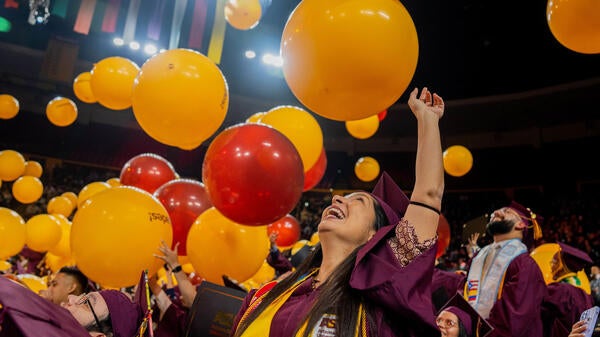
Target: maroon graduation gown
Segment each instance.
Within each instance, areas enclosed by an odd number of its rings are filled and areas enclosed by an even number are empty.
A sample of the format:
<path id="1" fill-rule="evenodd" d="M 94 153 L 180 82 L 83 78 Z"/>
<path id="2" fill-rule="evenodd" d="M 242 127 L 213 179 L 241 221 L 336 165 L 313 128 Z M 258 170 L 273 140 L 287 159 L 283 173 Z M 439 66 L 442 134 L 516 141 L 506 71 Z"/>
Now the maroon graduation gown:
<path id="1" fill-rule="evenodd" d="M 466 277 L 464 274 L 442 270 L 438 268 L 434 268 L 431 288 L 433 297 L 433 303 L 435 307 L 435 312 L 439 311 L 446 303 L 449 300 L 458 292 L 462 294 Z"/>
<path id="2" fill-rule="evenodd" d="M 161 320 L 157 324 L 158 326 L 154 334 L 155 337 L 182 337 L 185 335 L 185 331 L 187 320 L 187 310 L 174 303 L 172 303 L 165 312 Z"/>
<path id="3" fill-rule="evenodd" d="M 544 325 L 544 336 L 549 337 L 567 337 L 573 324 L 579 321 L 580 316 L 583 311 L 593 306 L 593 298 L 583 290 L 568 283 L 557 282 L 548 285 L 548 292 L 544 299 L 542 310 Z"/>
<path id="4" fill-rule="evenodd" d="M 359 251 L 350 282 L 351 287 L 361 292 L 376 308 L 374 325 L 378 331 L 369 331 L 370 336 L 390 337 L 405 336 L 439 336 L 440 334 L 435 325 L 435 317 L 431 296 L 431 283 L 437 244 L 435 244 L 404 267 L 400 265 L 386 240 L 395 235 L 395 224 L 380 229 L 370 241 Z M 312 290 L 310 278 L 301 284 L 275 315 L 270 327 L 270 337 L 292 337 L 298 325 L 304 318 L 319 294 L 319 288 Z M 254 293 L 252 290 L 247 296 L 234 322 L 234 328 L 238 325 L 239 321 L 246 310 Z"/>
<path id="5" fill-rule="evenodd" d="M 270 252 L 267 257 L 267 262 L 275 271 L 277 275 L 281 275 L 293 269 L 291 262 L 282 254 L 278 251 L 274 252 Z"/>

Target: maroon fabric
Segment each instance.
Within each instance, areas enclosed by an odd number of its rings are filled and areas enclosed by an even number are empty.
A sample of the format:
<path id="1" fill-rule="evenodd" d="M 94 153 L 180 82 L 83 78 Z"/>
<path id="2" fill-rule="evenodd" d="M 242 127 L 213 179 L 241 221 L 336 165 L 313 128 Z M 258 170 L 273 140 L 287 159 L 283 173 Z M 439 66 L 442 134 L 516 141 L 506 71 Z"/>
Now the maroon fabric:
<path id="1" fill-rule="evenodd" d="M 185 335 L 185 330 L 187 315 L 187 310 L 173 303 L 169 307 L 165 312 L 161 320 L 157 324 L 157 328 L 154 332 L 154 337 L 181 337 Z"/>
<path id="2" fill-rule="evenodd" d="M 582 269 L 589 265 L 593 265 L 593 261 L 587 253 L 576 248 L 560 242 L 558 244 L 560 248 L 562 259 L 564 263 L 569 270 L 573 272 L 577 272 Z"/>
<path id="3" fill-rule="evenodd" d="M 266 262 L 276 271 L 276 275 L 280 275 L 292 270 L 293 268 L 292 263 L 282 254 L 278 251 L 273 251 L 268 254 Z"/>
<path id="4" fill-rule="evenodd" d="M 593 307 L 593 298 L 583 290 L 570 284 L 558 282 L 549 284 L 547 294 L 544 298 L 542 309 L 542 314 L 544 325 L 544 336 L 549 337 L 567 337 L 573 324 L 579 321 L 580 316 L 583 311 Z M 569 330 L 565 331 L 566 326 Z"/>
<path id="5" fill-rule="evenodd" d="M 404 214 L 409 203 L 409 199 L 405 194 L 389 175 L 385 172 L 383 172 L 373 190 L 371 194 L 378 202 L 380 204 L 384 211 L 388 220 L 388 225 L 396 225 Z"/>
<path id="6" fill-rule="evenodd" d="M 103 290 L 98 293 L 104 298 L 110 314 L 114 337 L 130 337 L 134 336 L 141 322 L 142 315 L 140 307 L 129 299 L 125 294 L 117 290 Z"/>
<path id="7" fill-rule="evenodd" d="M 43 298 L 15 282 L 4 277 L 0 277 L 0 302 L 4 308 L 0 310 L 1 321 L 0 325 L 2 329 L 0 332 L 0 336 L 49 337 L 89 337 L 88 333 L 73 317 L 69 311 Z"/>
<path id="8" fill-rule="evenodd" d="M 464 288 L 464 284 L 466 280 L 466 275 L 448 271 L 445 271 L 438 268 L 434 268 L 431 286 L 431 289 L 434 296 L 433 300 L 434 304 L 441 303 L 433 309 L 437 312 L 449 300 L 457 293 L 462 293 Z"/>

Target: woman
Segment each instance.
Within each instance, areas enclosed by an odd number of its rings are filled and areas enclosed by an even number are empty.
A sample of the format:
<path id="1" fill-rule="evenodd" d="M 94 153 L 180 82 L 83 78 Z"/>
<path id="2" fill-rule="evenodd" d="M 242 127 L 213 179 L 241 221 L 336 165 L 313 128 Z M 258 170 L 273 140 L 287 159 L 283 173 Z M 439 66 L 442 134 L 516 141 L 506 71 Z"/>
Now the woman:
<path id="1" fill-rule="evenodd" d="M 441 97 L 424 88 L 418 98 L 418 88 L 411 92 L 408 104 L 418 122 L 418 141 L 416 161 L 416 179 L 410 201 L 388 175 L 384 173 L 372 193 L 358 192 L 343 196 L 333 196 L 332 205 L 324 210 L 318 229 L 320 244 L 297 270 L 268 291 L 264 289 L 249 293 L 234 323 L 232 337 L 269 336 L 433 336 L 440 334 L 436 328 L 430 288 L 436 249 L 436 233 L 444 185 L 444 175 L 438 122 L 444 112 L 444 103 Z"/>
<path id="2" fill-rule="evenodd" d="M 493 330 L 487 321 L 482 318 L 460 294 L 455 294 L 444 306 L 440 311 L 436 319 L 436 323 L 441 332 L 442 337 L 485 337 Z"/>

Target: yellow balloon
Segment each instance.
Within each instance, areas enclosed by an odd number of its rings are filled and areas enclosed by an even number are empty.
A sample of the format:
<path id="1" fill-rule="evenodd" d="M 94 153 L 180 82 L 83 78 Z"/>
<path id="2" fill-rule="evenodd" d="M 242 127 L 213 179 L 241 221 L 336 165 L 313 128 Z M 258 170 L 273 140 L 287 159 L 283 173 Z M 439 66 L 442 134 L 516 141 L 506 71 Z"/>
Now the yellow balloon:
<path id="1" fill-rule="evenodd" d="M 26 230 L 26 244 L 29 249 L 38 252 L 45 252 L 56 245 L 60 240 L 62 233 L 60 221 L 54 216 L 49 214 L 38 214 L 29 219 L 25 224 Z"/>
<path id="2" fill-rule="evenodd" d="M 315 245 L 320 242 L 320 240 L 318 232 L 314 232 L 311 236 L 309 242 L 311 245 Z"/>
<path id="3" fill-rule="evenodd" d="M 21 275 L 17 275 L 18 280 L 23 284 L 29 289 L 38 295 L 41 290 L 45 290 L 47 289 L 47 285 L 46 281 L 42 278 L 38 276 L 31 274 L 19 274 Z"/>
<path id="4" fill-rule="evenodd" d="M 49 267 L 51 271 L 55 273 L 59 271 L 62 267 L 67 266 L 75 266 L 76 264 L 73 258 L 69 256 L 64 257 L 55 255 L 49 252 L 45 255 L 44 261 L 47 267 Z"/>
<path id="5" fill-rule="evenodd" d="M 61 257 L 71 257 L 70 240 L 71 227 L 72 225 L 70 221 L 64 216 L 60 214 L 54 214 L 55 218 L 57 218 L 60 224 L 61 230 L 61 237 L 58 243 L 54 246 L 48 250 L 48 252 Z"/>
<path id="6" fill-rule="evenodd" d="M 144 190 L 129 186 L 119 186 L 102 191 L 94 195 L 85 202 L 75 214 L 72 222 L 70 243 L 72 254 L 82 272 L 92 280 L 106 286 L 118 288 L 131 286 L 138 283 L 141 271 L 148 269 L 150 275 L 154 274 L 163 264 L 162 260 L 156 258 L 152 255 L 161 253 L 157 250 L 163 240 L 169 247 L 172 243 L 172 229 L 168 213 L 160 201 Z"/>
<path id="7" fill-rule="evenodd" d="M 299 153 L 304 167 L 304 172 L 308 171 L 314 165 L 321 154 L 323 147 L 323 133 L 316 119 L 307 111 L 298 107 L 286 105 L 288 106 L 278 106 L 268 111 L 260 120 L 261 123 L 269 125 L 282 133 L 292 142 Z"/>
<path id="8" fill-rule="evenodd" d="M 37 201 L 41 198 L 43 191 L 43 185 L 39 178 L 31 176 L 22 176 L 13 183 L 12 190 L 13 195 L 16 200 L 23 204 L 29 204 Z"/>
<path id="9" fill-rule="evenodd" d="M 59 96 L 53 99 L 47 104 L 46 111 L 46 115 L 49 121 L 53 124 L 57 126 L 63 127 L 71 125 L 77 118 L 78 114 L 78 110 L 76 104 L 71 100 L 67 98 Z"/>
<path id="10" fill-rule="evenodd" d="M 43 168 L 41 164 L 39 162 L 35 161 L 27 161 L 25 164 L 25 170 L 23 174 L 25 176 L 31 176 L 35 177 L 40 178 L 43 172 Z"/>
<path id="11" fill-rule="evenodd" d="M 341 121 L 362 119 L 376 114 L 386 109 L 399 99 L 411 81 L 417 66 L 419 45 L 416 28 L 409 13 L 399 0 L 329 0 L 327 1 L 301 1 L 288 18 L 281 39 L 281 53 L 283 60 L 283 73 L 286 81 L 294 95 L 310 110 L 326 118 Z"/>
<path id="12" fill-rule="evenodd" d="M 262 15 L 262 9 L 259 0 L 229 0 L 225 5 L 224 13 L 226 21 L 233 27 L 240 30 L 248 30 L 257 26 Z"/>
<path id="13" fill-rule="evenodd" d="M 100 104 L 109 109 L 116 110 L 121 110 L 129 108 L 133 102 L 131 100 L 134 81 L 140 70 L 139 66 L 135 62 L 123 57 L 113 56 L 103 59 L 95 64 L 91 72 L 91 78 L 90 82 L 92 91 L 95 97 Z"/>
<path id="14" fill-rule="evenodd" d="M 252 276 L 247 280 L 242 283 L 245 283 L 249 281 L 252 281 L 260 285 L 273 280 L 275 277 L 275 272 L 274 268 L 269 265 L 266 260 L 262 263 L 262 264 L 259 270 Z"/>
<path id="15" fill-rule="evenodd" d="M 14 96 L 6 94 L 0 94 L 0 119 L 9 119 L 13 118 L 18 114 L 19 110 L 19 102 Z"/>
<path id="16" fill-rule="evenodd" d="M 262 117 L 267 113 L 265 112 L 258 112 L 256 113 L 255 113 L 248 118 L 247 118 L 245 122 L 248 123 L 258 123 L 260 122 Z"/>
<path id="17" fill-rule="evenodd" d="M 77 207 L 78 203 L 78 195 L 73 192 L 65 192 L 60 195 L 67 198 L 72 202 L 72 204 L 74 209 Z"/>
<path id="18" fill-rule="evenodd" d="M 95 97 L 91 88 L 91 72 L 82 72 L 74 79 L 73 86 L 73 91 L 77 98 L 83 102 L 88 103 L 96 103 L 97 101 Z"/>
<path id="19" fill-rule="evenodd" d="M 121 178 L 119 178 L 114 177 L 109 179 L 105 182 L 108 184 L 112 187 L 116 187 L 121 186 L 120 179 Z"/>
<path id="20" fill-rule="evenodd" d="M 363 119 L 351 121 L 346 121 L 345 126 L 350 135 L 358 139 L 366 139 L 371 137 L 377 132 L 379 125 L 379 120 L 378 115 L 374 115 Z"/>
<path id="21" fill-rule="evenodd" d="M 555 243 L 547 243 L 539 246 L 534 249 L 530 254 L 530 255 L 535 261 L 539 267 L 547 285 L 554 282 L 550 264 L 552 260 L 554 255 L 560 250 L 560 246 Z M 584 270 L 577 271 L 577 276 L 581 282 L 580 288 L 586 292 L 587 294 L 591 294 L 591 286 L 588 278 Z"/>
<path id="22" fill-rule="evenodd" d="M 246 280 L 258 271 L 268 253 L 270 244 L 268 239 L 266 226 L 246 226 L 235 223 L 221 214 L 216 208 L 212 207 L 201 214 L 192 225 L 189 231 L 187 241 L 187 254 L 196 271 L 207 281 L 223 285 L 222 274 L 237 280 Z"/>
<path id="23" fill-rule="evenodd" d="M 366 156 L 358 159 L 355 165 L 354 170 L 355 174 L 359 180 L 366 182 L 372 181 L 377 178 L 380 172 L 380 166 L 377 160 L 370 156 Z"/>
<path id="24" fill-rule="evenodd" d="M 21 216 L 14 211 L 0 206 L 0 259 L 5 259 L 17 254 L 22 250 L 26 240 L 26 231 L 25 222 Z"/>
<path id="25" fill-rule="evenodd" d="M 144 63 L 134 85 L 132 98 L 134 115 L 141 128 L 152 138 L 164 144 L 188 150 L 194 149 L 215 133 L 224 121 L 229 105 L 229 94 L 227 82 L 217 65 L 203 54 L 189 49 L 172 49 L 153 56 Z"/>
<path id="26" fill-rule="evenodd" d="M 73 204 L 69 198 L 62 196 L 56 196 L 51 199 L 48 203 L 47 208 L 47 214 L 59 214 L 63 216 L 68 218 L 71 214 L 74 208 Z"/>
<path id="27" fill-rule="evenodd" d="M 10 271 L 12 268 L 12 264 L 6 261 L 0 261 L 0 272 L 6 273 Z"/>
<path id="28" fill-rule="evenodd" d="M 96 181 L 97 182 L 92 182 L 83 187 L 78 196 L 77 205 L 80 209 L 84 202 L 92 196 L 111 187 L 108 183 L 104 182 Z"/>
<path id="29" fill-rule="evenodd" d="M 299 240 L 292 246 L 291 251 L 291 255 L 294 255 L 301 249 L 305 246 L 310 244 L 311 243 L 307 240 Z"/>
<path id="30" fill-rule="evenodd" d="M 0 180 L 5 181 L 12 181 L 20 177 L 25 171 L 25 167 L 26 163 L 25 159 L 19 152 L 12 150 L 4 150 L 0 152 Z"/>
<path id="31" fill-rule="evenodd" d="M 445 170 L 449 175 L 457 177 L 463 176 L 471 170 L 473 163 L 473 157 L 470 151 L 466 147 L 459 145 L 455 145 L 447 148 L 443 153 L 443 165 Z"/>
<path id="32" fill-rule="evenodd" d="M 593 0 L 547 0 L 546 17 L 550 30 L 556 39 L 564 46 L 578 53 L 591 54 L 600 53 L 600 2 Z"/>

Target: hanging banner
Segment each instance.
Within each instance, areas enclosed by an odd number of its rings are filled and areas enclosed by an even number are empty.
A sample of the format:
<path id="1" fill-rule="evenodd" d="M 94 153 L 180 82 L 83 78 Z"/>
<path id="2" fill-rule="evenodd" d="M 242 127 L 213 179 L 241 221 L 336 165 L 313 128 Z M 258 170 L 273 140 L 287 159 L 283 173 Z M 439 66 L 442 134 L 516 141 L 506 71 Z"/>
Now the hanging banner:
<path id="1" fill-rule="evenodd" d="M 135 34 L 138 14 L 140 6 L 141 0 L 130 0 L 129 6 L 127 14 L 124 28 L 123 33 L 123 39 L 126 44 L 130 42 L 135 40 Z"/>
<path id="2" fill-rule="evenodd" d="M 186 6 L 187 8 L 187 0 L 176 0 L 175 3 L 172 22 L 171 28 L 171 32 L 169 42 L 169 49 L 175 49 L 179 47 L 180 33 L 184 17 Z"/>
<path id="3" fill-rule="evenodd" d="M 215 9 L 215 13 L 212 31 L 207 54 L 207 57 L 212 60 L 217 64 L 220 63 L 223 47 L 226 28 L 227 24 L 224 11 L 227 0 L 217 0 Z"/>
<path id="4" fill-rule="evenodd" d="M 75 23 L 74 27 L 74 31 L 81 34 L 88 35 L 90 30 L 90 28 L 94 13 L 96 4 L 96 0 L 82 0 Z"/>
<path id="5" fill-rule="evenodd" d="M 52 2 L 52 7 L 51 14 L 62 18 L 66 18 L 67 14 L 69 0 L 56 0 Z"/>
<path id="6" fill-rule="evenodd" d="M 106 11 L 107 3 L 104 1 L 99 1 L 96 6 L 94 14 L 91 25 L 91 32 L 97 32 L 101 31 L 101 27 L 105 11 Z"/>
<path id="7" fill-rule="evenodd" d="M 101 28 L 102 32 L 113 33 L 116 31 L 116 26 L 119 12 L 121 4 L 121 0 L 109 0 L 106 7 L 102 24 Z"/>
<path id="8" fill-rule="evenodd" d="M 207 11 L 208 7 L 207 0 L 195 0 L 195 2 L 192 21 L 188 43 L 189 48 L 201 49 L 202 47 L 204 32 L 206 24 Z"/>
<path id="9" fill-rule="evenodd" d="M 147 34 L 148 38 L 158 41 L 160 39 L 160 35 L 162 24 L 162 18 L 165 8 L 165 4 L 166 4 L 165 0 L 158 0 L 155 4 L 153 12 L 148 25 Z"/>

